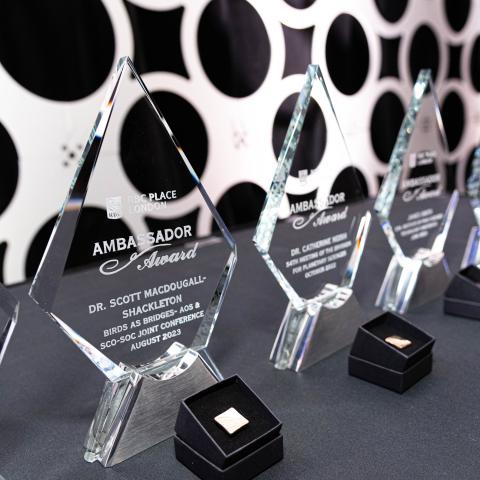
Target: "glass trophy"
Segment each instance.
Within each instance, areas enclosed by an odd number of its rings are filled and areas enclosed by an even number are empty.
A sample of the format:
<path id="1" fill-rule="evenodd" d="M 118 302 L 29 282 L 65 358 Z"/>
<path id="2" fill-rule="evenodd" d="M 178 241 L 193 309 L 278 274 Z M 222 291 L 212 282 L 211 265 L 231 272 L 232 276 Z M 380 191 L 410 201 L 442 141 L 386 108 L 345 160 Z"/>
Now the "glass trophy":
<path id="1" fill-rule="evenodd" d="M 173 435 L 175 420 L 181 400 L 217 382 L 222 376 L 206 351 L 236 262 L 236 245 L 168 124 L 129 58 L 121 58 L 97 118 L 32 285 L 30 295 L 63 332 L 107 378 L 98 409 L 87 436 L 85 459 L 90 462 L 98 461 L 105 466 L 114 465 Z M 206 223 L 218 225 L 218 235 L 201 238 L 196 225 L 200 209 Z"/>
<path id="2" fill-rule="evenodd" d="M 466 192 L 472 208 L 477 225 L 473 227 L 470 234 L 462 263 L 462 268 L 465 268 L 469 266 L 480 266 L 480 147 L 477 147 L 474 152 L 471 170 L 466 183 Z"/>
<path id="3" fill-rule="evenodd" d="M 370 225 L 371 216 L 366 207 L 364 193 L 356 171 L 352 166 L 349 153 L 320 69 L 318 65 L 310 65 L 306 73 L 305 82 L 296 102 L 279 157 L 277 167 L 253 239 L 258 250 L 288 298 L 289 302 L 273 347 L 270 359 L 277 369 L 289 369 L 297 372 L 319 361 L 352 342 L 357 329 L 365 320 L 352 289 Z M 315 111 L 320 113 L 320 122 L 314 117 Z M 323 124 L 326 128 L 326 135 L 318 127 Z"/>
<path id="4" fill-rule="evenodd" d="M 19 303 L 4 286 L 0 284 L 0 365 L 1 365 L 5 355 L 6 350 L 11 339 L 12 335 L 17 323 L 19 308 Z"/>
<path id="5" fill-rule="evenodd" d="M 383 181 L 374 206 L 384 232 L 393 251 L 393 255 L 375 304 L 386 310 L 404 313 L 409 308 L 423 304 L 443 293 L 449 282 L 450 273 L 443 249 L 459 197 L 457 190 L 449 195 L 446 190 L 446 175 L 443 160 L 448 148 L 437 98 L 429 70 L 421 70 L 415 83 L 411 100 L 390 158 L 388 171 Z"/>

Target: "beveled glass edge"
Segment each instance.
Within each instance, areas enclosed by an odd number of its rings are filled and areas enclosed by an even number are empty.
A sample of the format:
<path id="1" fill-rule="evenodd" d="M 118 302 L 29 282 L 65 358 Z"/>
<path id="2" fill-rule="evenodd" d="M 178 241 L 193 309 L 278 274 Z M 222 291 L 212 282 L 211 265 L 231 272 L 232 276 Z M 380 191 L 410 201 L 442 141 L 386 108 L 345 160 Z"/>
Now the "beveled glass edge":
<path id="1" fill-rule="evenodd" d="M 65 334 L 110 381 L 115 382 L 125 378 L 126 372 L 121 366 L 111 360 L 71 328 L 51 311 L 64 270 L 82 208 L 88 191 L 88 185 L 94 170 L 112 112 L 117 92 L 127 66 L 141 87 L 152 109 L 168 133 L 176 149 L 192 177 L 231 252 L 227 260 L 215 290 L 194 338 L 194 344 L 191 348 L 197 351 L 207 348 L 237 262 L 237 247 L 236 242 L 213 204 L 202 183 L 192 166 L 162 113 L 153 100 L 148 90 L 129 57 L 122 57 L 119 61 L 108 90 L 85 147 L 70 186 L 70 190 L 57 218 L 56 222 L 29 292 L 30 296 L 62 330 Z M 60 242 L 54 242 L 67 212 L 73 215 L 69 223 L 70 229 L 66 242 L 63 236 Z M 55 252 L 54 261 L 48 264 L 50 250 Z M 41 289 L 42 285 L 46 280 L 53 287 Z"/>
<path id="2" fill-rule="evenodd" d="M 341 287 L 352 288 L 358 269 L 360 261 L 362 257 L 369 231 L 370 231 L 371 221 L 372 217 L 370 211 L 367 211 L 360 221 L 355 240 L 355 244 L 345 270 L 345 274 L 340 285 Z"/>
<path id="3" fill-rule="evenodd" d="M 237 261 L 237 249 L 235 244 L 234 251 L 231 252 L 220 277 L 216 288 L 214 292 L 210 303 L 205 311 L 205 315 L 200 324 L 193 341 L 190 347 L 192 350 L 199 351 L 208 347 L 215 326 L 218 318 L 219 313 L 223 304 L 228 287 L 232 278 Z"/>
<path id="4" fill-rule="evenodd" d="M 152 110 L 157 116 L 167 131 L 176 149 L 184 164 L 188 169 L 195 183 L 210 211 L 215 221 L 223 236 L 232 250 L 236 252 L 236 242 L 234 239 L 207 193 L 201 181 L 187 157 L 183 149 L 180 145 L 178 141 L 160 109 L 153 100 L 150 93 L 142 79 L 136 70 L 130 58 L 128 57 L 124 57 L 133 74 L 143 90 L 146 97 L 150 103 Z"/>
<path id="5" fill-rule="evenodd" d="M 294 109 L 280 153 L 278 158 L 277 165 L 271 185 L 266 197 L 257 225 L 254 235 L 253 241 L 260 253 L 267 253 L 270 247 L 273 234 L 278 218 L 279 209 L 285 192 L 286 184 L 294 157 L 308 108 L 310 102 L 314 79 L 316 78 L 316 70 L 313 65 L 309 65 L 305 77 L 304 83 L 296 102 Z"/>
<path id="6" fill-rule="evenodd" d="M 116 94 L 121 83 L 127 62 L 127 57 L 122 57 L 119 61 L 115 72 L 112 78 L 84 150 L 81 156 L 66 198 L 61 208 L 33 281 L 29 293 L 30 297 L 45 311 L 51 310 L 54 302 L 66 263 L 82 208 L 88 191 L 88 184 L 95 167 L 103 142 L 104 137 L 113 109 Z M 43 288 L 44 282 L 48 284 L 48 288 Z M 62 238 L 57 238 L 60 233 Z M 49 254 L 54 251 L 54 255 Z"/>
<path id="7" fill-rule="evenodd" d="M 111 431 L 118 432 L 125 418 L 126 410 L 121 408 L 124 405 L 128 405 L 128 400 L 133 394 L 140 378 L 135 372 L 131 372 L 131 375 L 116 382 L 106 382 L 99 402 L 99 406 L 96 412 L 84 442 L 85 451 L 84 458 L 87 462 L 92 463 L 97 460 L 101 462 L 107 458 L 115 443 L 116 435 L 108 436 Z"/>
<path id="8" fill-rule="evenodd" d="M 286 186 L 310 101 L 315 80 L 318 80 L 325 93 L 327 100 L 343 142 L 350 166 L 353 166 L 349 149 L 321 70 L 319 64 L 310 64 L 307 69 L 303 86 L 297 99 L 282 147 L 278 158 L 277 165 L 272 182 L 264 203 L 253 238 L 255 246 L 291 302 L 296 309 L 303 309 L 306 303 L 315 301 L 320 295 L 311 299 L 305 299 L 300 296 L 275 263 L 269 253 L 271 243 L 278 218 L 281 202 L 285 194 Z M 369 211 L 362 219 L 357 230 L 357 241 L 360 235 L 361 241 L 352 252 L 339 286 L 347 284 L 353 285 L 358 266 L 369 229 L 371 216 Z"/>
<path id="9" fill-rule="evenodd" d="M 53 313 L 51 312 L 46 312 L 49 317 L 58 325 L 63 332 L 79 349 L 111 382 L 117 382 L 129 376 L 129 373 L 119 365 L 111 360 L 69 326 Z"/>
<path id="10" fill-rule="evenodd" d="M 436 236 L 434 239 L 431 249 L 432 254 L 439 254 L 443 252 L 446 241 L 447 236 L 453 220 L 454 214 L 456 210 L 459 200 L 460 196 L 458 191 L 454 190 L 451 196 L 446 210 L 443 217 Z"/>
<path id="11" fill-rule="evenodd" d="M 417 116 L 428 88 L 430 89 L 433 99 L 437 124 L 444 149 L 448 152 L 448 141 L 446 136 L 437 94 L 432 79 L 431 69 L 421 69 L 418 75 L 412 91 L 412 96 L 401 126 L 393 149 L 390 157 L 388 171 L 381 185 L 373 208 L 379 219 L 381 226 L 394 253 L 400 263 L 405 263 L 406 256 L 396 237 L 389 219 L 395 196 L 399 187 L 403 169 L 405 155 L 408 149 L 411 137 L 415 128 Z M 433 240 L 431 248 L 435 247 L 436 251 L 441 246 L 442 250 L 449 230 L 458 199 L 458 193 L 456 189 L 452 194 L 449 204 L 445 212 L 441 223 Z"/>
<path id="12" fill-rule="evenodd" d="M 411 99 L 403 120 L 393 149 L 390 158 L 388 171 L 384 178 L 381 185 L 374 205 L 374 209 L 380 221 L 381 225 L 393 251 L 400 258 L 404 257 L 403 251 L 395 237 L 389 218 L 397 190 L 399 186 L 402 174 L 404 157 L 408 149 L 410 139 L 415 127 L 417 115 L 420 110 L 423 98 L 431 77 L 431 69 L 422 69 L 418 75 L 412 93 Z"/>
<path id="13" fill-rule="evenodd" d="M 18 300 L 7 290 L 7 288 L 0 284 L 0 307 L 5 313 L 7 320 L 0 333 L 0 365 L 2 364 L 7 348 L 10 342 L 18 321 L 18 317 L 20 305 Z"/>
<path id="14" fill-rule="evenodd" d="M 227 260 L 204 316 L 200 324 L 190 348 L 197 351 L 207 348 L 209 343 L 221 308 L 236 265 L 238 254 L 236 242 L 224 222 L 211 200 L 202 183 L 175 136 L 173 132 L 161 111 L 154 102 L 148 90 L 141 77 L 139 76 L 129 58 L 127 60 L 134 75 L 141 86 L 147 98 L 151 105 L 152 109 L 166 129 L 180 156 L 184 163 L 187 167 L 200 193 L 229 247 L 231 252 Z"/>

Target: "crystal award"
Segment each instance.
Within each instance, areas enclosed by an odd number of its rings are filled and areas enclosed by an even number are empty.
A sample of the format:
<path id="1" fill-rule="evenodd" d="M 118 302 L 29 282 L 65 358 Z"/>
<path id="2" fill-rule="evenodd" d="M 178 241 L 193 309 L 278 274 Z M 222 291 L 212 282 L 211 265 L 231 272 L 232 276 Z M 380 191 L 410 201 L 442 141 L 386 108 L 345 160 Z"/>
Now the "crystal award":
<path id="1" fill-rule="evenodd" d="M 351 343 L 357 329 L 364 320 L 362 312 L 353 294 L 352 288 L 368 232 L 371 216 L 367 209 L 363 190 L 356 171 L 352 166 L 348 150 L 319 66 L 309 65 L 302 90 L 298 96 L 278 160 L 277 167 L 253 239 L 255 245 L 288 298 L 289 302 L 272 350 L 270 359 L 278 369 L 302 370 Z M 326 128 L 326 133 L 320 128 L 323 124 Z"/>
<path id="2" fill-rule="evenodd" d="M 206 352 L 236 261 L 236 245 L 162 113 L 128 58 L 121 58 L 97 118 L 31 288 L 30 295 L 63 332 L 107 378 L 98 409 L 87 436 L 85 459 L 90 462 L 99 461 L 105 466 L 114 465 L 173 435 L 176 416 L 181 400 L 217 382 L 222 376 Z M 218 234 L 202 238 L 196 226 L 200 210 L 207 225 L 218 225 Z"/>
<path id="3" fill-rule="evenodd" d="M 1 365 L 5 355 L 6 350 L 11 339 L 12 335 L 17 323 L 19 308 L 19 303 L 1 283 L 0 286 L 0 365 Z"/>
<path id="4" fill-rule="evenodd" d="M 390 158 L 388 171 L 383 181 L 374 206 L 384 232 L 393 251 L 393 255 L 378 296 L 376 304 L 386 310 L 404 313 L 408 308 L 420 305 L 442 294 L 448 284 L 450 273 L 443 249 L 458 201 L 458 192 L 449 195 L 446 190 L 446 174 L 442 160 L 448 150 L 447 142 L 430 70 L 421 70 L 414 85 L 412 97 Z"/>
<path id="5" fill-rule="evenodd" d="M 470 173 L 469 173 L 466 184 L 466 193 L 471 205 L 477 226 L 472 227 L 462 263 L 462 268 L 465 268 L 469 266 L 480 266 L 480 147 L 477 147 L 474 152 Z"/>

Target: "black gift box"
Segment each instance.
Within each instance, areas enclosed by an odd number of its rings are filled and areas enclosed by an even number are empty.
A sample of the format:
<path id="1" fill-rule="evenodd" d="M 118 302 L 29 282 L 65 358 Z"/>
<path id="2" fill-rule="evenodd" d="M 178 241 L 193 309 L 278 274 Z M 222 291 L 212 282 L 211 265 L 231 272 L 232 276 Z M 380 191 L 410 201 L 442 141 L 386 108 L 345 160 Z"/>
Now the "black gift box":
<path id="1" fill-rule="evenodd" d="M 175 429 L 176 433 L 174 440 L 177 459 L 203 480 L 246 480 L 251 479 L 283 458 L 283 437 L 280 432 L 282 424 L 246 384 L 236 375 L 206 389 L 188 398 L 181 403 Z M 249 420 L 249 424 L 231 436 L 215 422 L 214 418 L 232 407 L 235 408 L 239 413 Z"/>
<path id="2" fill-rule="evenodd" d="M 452 315 L 466 317 L 480 320 L 480 269 L 475 266 L 469 266 L 456 274 L 453 278 L 444 295 L 444 313 Z"/>
<path id="3" fill-rule="evenodd" d="M 402 393 L 412 386 L 432 370 L 432 348 L 435 341 L 432 337 L 401 317 L 391 312 L 386 312 L 360 327 L 356 335 L 349 357 L 349 374 L 397 392 Z M 390 336 L 399 336 L 413 342 L 407 347 L 400 349 L 386 342 L 385 339 Z"/>

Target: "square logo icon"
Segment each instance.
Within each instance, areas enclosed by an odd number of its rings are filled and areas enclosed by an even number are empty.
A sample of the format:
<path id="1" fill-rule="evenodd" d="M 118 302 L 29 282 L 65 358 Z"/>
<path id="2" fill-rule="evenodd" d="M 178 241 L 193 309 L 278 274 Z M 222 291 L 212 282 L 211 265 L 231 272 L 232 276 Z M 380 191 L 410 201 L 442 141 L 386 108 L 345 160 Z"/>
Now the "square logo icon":
<path id="1" fill-rule="evenodd" d="M 107 217 L 110 219 L 118 219 L 122 217 L 122 197 L 120 196 L 117 196 L 113 197 L 109 197 L 106 199 L 106 203 Z"/>

